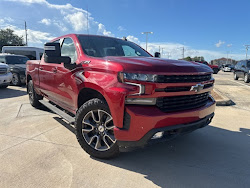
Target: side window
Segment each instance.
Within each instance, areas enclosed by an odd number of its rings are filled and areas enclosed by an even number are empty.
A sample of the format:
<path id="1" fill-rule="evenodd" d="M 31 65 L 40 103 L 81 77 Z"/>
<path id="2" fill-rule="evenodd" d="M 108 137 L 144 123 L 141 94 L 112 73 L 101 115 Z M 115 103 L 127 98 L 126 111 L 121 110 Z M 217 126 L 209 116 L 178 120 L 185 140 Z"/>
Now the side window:
<path id="1" fill-rule="evenodd" d="M 5 58 L 4 56 L 0 56 L 0 63 L 6 63 Z"/>
<path id="2" fill-rule="evenodd" d="M 77 59 L 77 54 L 74 44 L 73 40 L 70 38 L 65 38 L 62 45 L 61 50 L 61 55 L 64 56 L 69 56 L 71 59 L 71 63 L 74 63 Z"/>

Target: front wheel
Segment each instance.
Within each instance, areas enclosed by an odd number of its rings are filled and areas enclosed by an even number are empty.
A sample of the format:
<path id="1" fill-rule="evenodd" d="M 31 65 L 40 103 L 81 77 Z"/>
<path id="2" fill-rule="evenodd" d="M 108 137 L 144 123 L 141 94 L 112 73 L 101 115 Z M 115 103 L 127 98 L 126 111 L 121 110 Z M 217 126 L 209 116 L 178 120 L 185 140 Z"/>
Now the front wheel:
<path id="1" fill-rule="evenodd" d="M 116 157 L 119 153 L 119 149 L 116 138 L 115 138 L 113 129 L 114 129 L 113 119 L 107 104 L 104 101 L 97 98 L 95 98 L 88 101 L 81 106 L 78 111 L 76 115 L 76 123 L 75 121 L 76 129 L 76 136 L 79 143 L 84 150 L 89 154 L 94 157 L 105 159 Z"/>
<path id="2" fill-rule="evenodd" d="M 13 73 L 12 76 L 12 82 L 11 80 L 12 85 L 16 86 L 20 86 L 21 85 L 21 81 L 20 76 L 18 73 Z"/>
<path id="3" fill-rule="evenodd" d="M 244 77 L 244 81 L 245 83 L 249 83 L 250 79 L 248 74 L 246 73 Z"/>

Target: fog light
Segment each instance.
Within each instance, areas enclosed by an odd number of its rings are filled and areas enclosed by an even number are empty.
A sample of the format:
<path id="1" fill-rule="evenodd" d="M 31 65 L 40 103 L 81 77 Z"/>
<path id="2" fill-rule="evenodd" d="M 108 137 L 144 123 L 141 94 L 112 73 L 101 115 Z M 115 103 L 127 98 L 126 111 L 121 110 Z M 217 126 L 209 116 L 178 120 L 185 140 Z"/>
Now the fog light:
<path id="1" fill-rule="evenodd" d="M 125 100 L 125 104 L 131 104 L 146 105 L 155 105 L 156 103 L 156 98 L 126 98 Z"/>
<path id="2" fill-rule="evenodd" d="M 158 132 L 155 134 L 154 135 L 151 139 L 158 139 L 163 137 L 164 132 Z"/>

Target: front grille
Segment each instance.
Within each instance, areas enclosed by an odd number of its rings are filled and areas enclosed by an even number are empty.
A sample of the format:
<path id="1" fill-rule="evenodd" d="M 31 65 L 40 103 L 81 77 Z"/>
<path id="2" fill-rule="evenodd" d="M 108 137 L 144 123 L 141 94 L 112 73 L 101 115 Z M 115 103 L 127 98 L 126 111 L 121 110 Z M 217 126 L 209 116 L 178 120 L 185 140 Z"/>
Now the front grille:
<path id="1" fill-rule="evenodd" d="M 191 87 L 192 86 L 181 86 L 179 87 L 174 87 L 158 88 L 154 90 L 157 92 L 177 92 L 190 91 Z M 205 89 L 209 88 L 213 86 L 213 83 L 208 83 L 210 84 L 205 84 L 203 89 Z"/>
<path id="2" fill-rule="evenodd" d="M 7 68 L 0 68 L 0 75 L 7 74 Z"/>
<path id="3" fill-rule="evenodd" d="M 197 108 L 203 106 L 207 103 L 209 95 L 207 91 L 206 93 L 192 95 L 178 96 L 165 97 L 161 97 L 157 99 L 156 105 L 161 111 L 166 112 L 170 112 L 179 111 Z"/>
<path id="4" fill-rule="evenodd" d="M 209 81 L 211 78 L 211 74 L 207 74 L 205 75 L 158 75 L 157 80 L 158 83 L 181 83 L 198 82 Z"/>

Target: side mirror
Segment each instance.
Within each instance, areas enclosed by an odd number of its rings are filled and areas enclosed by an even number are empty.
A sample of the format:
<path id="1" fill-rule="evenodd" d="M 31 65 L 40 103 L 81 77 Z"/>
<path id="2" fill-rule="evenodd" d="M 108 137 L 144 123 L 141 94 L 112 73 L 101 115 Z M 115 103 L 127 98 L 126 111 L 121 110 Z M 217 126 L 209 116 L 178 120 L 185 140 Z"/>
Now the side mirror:
<path id="1" fill-rule="evenodd" d="M 71 62 L 71 58 L 67 56 L 61 56 L 61 51 L 60 44 L 58 43 L 46 43 L 44 46 L 44 61 L 47 63 L 54 63 L 59 64 L 63 63 L 66 64 L 70 64 Z"/>
<path id="2" fill-rule="evenodd" d="M 155 57 L 160 58 L 161 56 L 160 52 L 155 52 L 154 58 Z"/>

